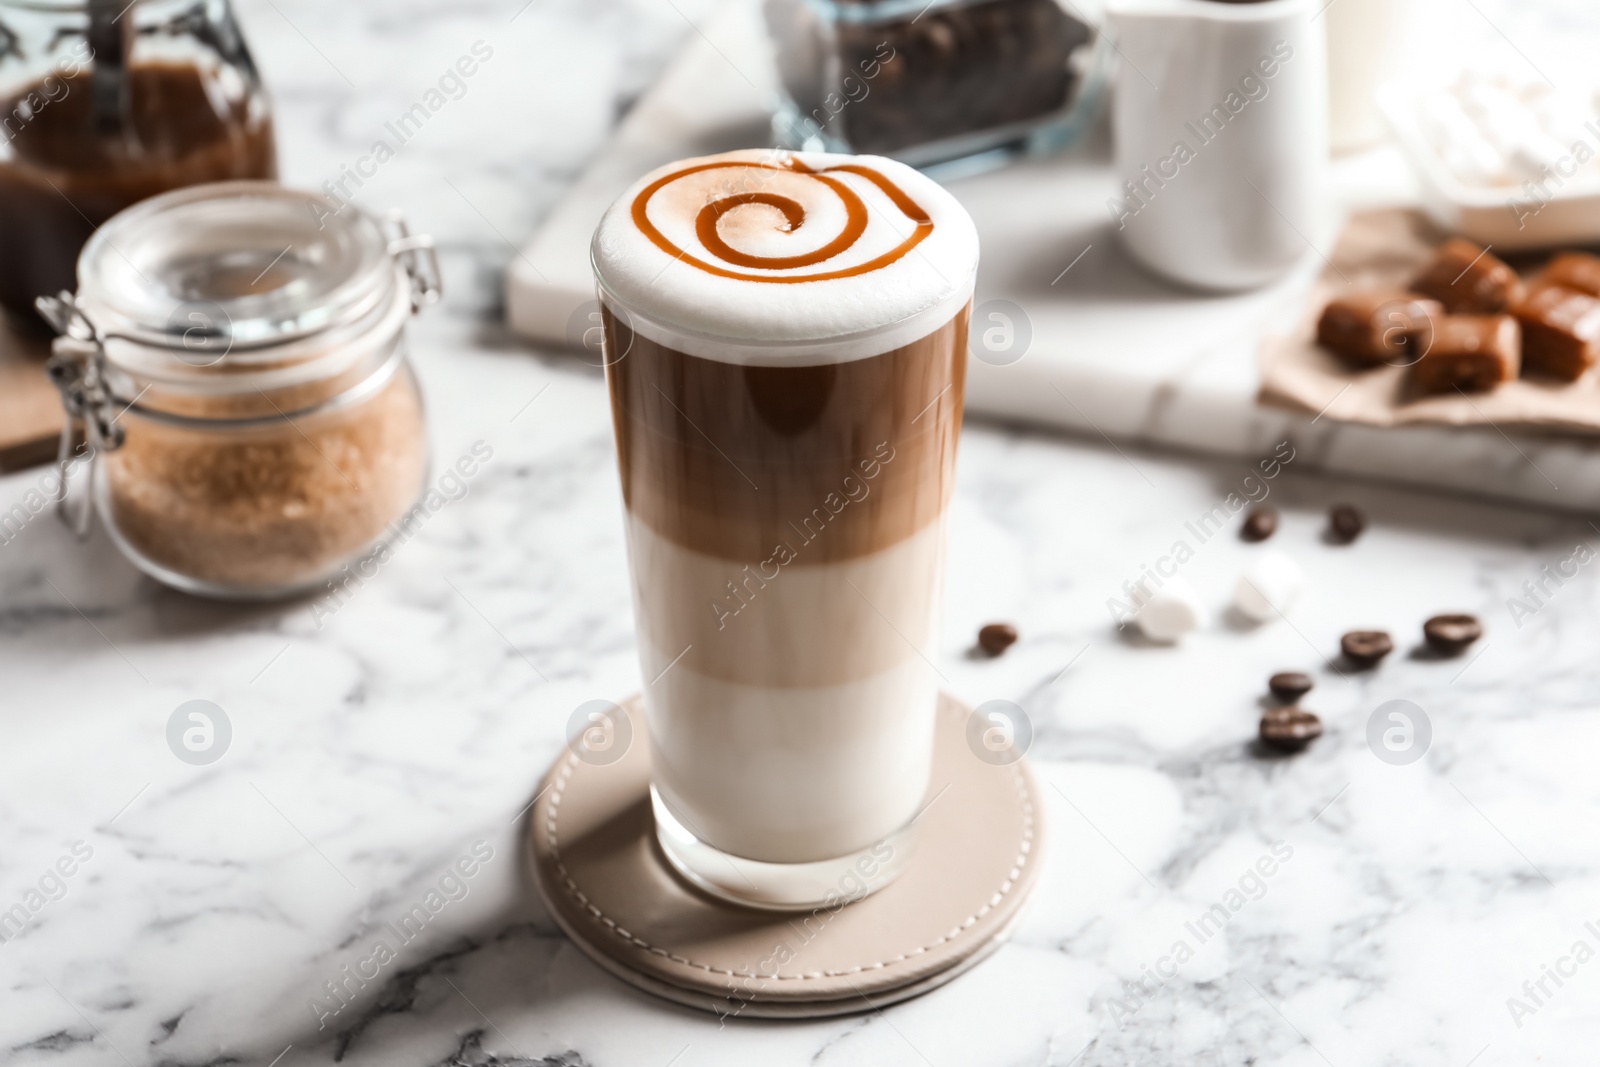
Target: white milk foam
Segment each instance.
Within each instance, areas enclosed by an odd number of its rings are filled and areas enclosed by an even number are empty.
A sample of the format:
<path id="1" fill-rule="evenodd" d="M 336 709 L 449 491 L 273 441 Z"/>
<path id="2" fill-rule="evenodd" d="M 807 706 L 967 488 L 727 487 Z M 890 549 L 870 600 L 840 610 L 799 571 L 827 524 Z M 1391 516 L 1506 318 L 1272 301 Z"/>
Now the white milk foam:
<path id="1" fill-rule="evenodd" d="M 672 163 L 641 178 L 608 209 L 593 237 L 592 260 L 602 295 L 612 310 L 625 312 L 637 332 L 678 351 L 726 362 L 765 365 L 802 365 L 845 361 L 880 354 L 921 338 L 951 319 L 971 297 L 978 257 L 978 235 L 965 209 L 936 182 L 903 164 L 882 157 L 744 150 Z M 847 226 L 847 208 L 839 193 L 818 175 L 787 169 L 790 159 L 849 189 L 867 207 L 866 227 L 855 240 L 812 265 L 792 266 L 741 263 L 700 240 L 696 222 L 710 203 L 743 194 L 776 198 L 784 203 L 743 202 L 719 215 L 715 232 L 733 253 L 770 259 L 812 254 L 836 242 Z M 933 224 L 925 237 L 890 263 L 847 277 L 791 283 L 725 277 L 705 270 L 692 261 L 758 278 L 804 277 L 850 270 L 897 250 L 918 232 L 918 224 L 869 178 L 832 168 L 847 164 L 874 170 L 916 204 Z M 642 191 L 664 177 L 707 164 L 728 164 L 683 175 L 661 185 L 645 202 L 645 217 L 679 253 L 665 251 L 635 223 L 634 206 Z M 783 205 L 799 205 L 805 220 L 791 228 Z"/>

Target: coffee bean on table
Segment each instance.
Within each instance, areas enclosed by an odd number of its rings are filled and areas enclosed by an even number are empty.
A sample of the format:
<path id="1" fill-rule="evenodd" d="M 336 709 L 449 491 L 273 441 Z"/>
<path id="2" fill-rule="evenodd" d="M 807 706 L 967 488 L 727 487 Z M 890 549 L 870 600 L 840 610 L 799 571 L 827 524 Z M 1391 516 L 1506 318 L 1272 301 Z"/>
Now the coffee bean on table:
<path id="1" fill-rule="evenodd" d="M 1312 741 L 1321 736 L 1323 729 L 1319 717 L 1313 713 L 1297 707 L 1282 707 L 1272 709 L 1264 714 L 1259 724 L 1259 738 L 1263 744 L 1284 751 L 1293 752 L 1302 750 Z"/>
<path id="2" fill-rule="evenodd" d="M 1298 672 L 1282 672 L 1272 675 L 1268 682 L 1269 688 L 1274 697 L 1292 705 L 1313 688 L 1314 682 L 1308 675 Z"/>
<path id="3" fill-rule="evenodd" d="M 994 623 L 983 626 L 979 631 L 978 640 L 979 647 L 991 657 L 998 656 L 1018 640 L 1018 631 L 1014 625 L 1002 623 Z"/>
<path id="4" fill-rule="evenodd" d="M 1336 504 L 1329 511 L 1329 530 L 1333 539 L 1339 543 L 1346 544 L 1353 542 L 1366 529 L 1367 521 L 1365 514 L 1357 508 L 1348 504 Z"/>
<path id="5" fill-rule="evenodd" d="M 1350 662 L 1361 668 L 1370 668 L 1375 666 L 1394 649 L 1393 642 L 1389 634 L 1383 631 L 1352 631 L 1341 637 L 1341 651 Z"/>
<path id="6" fill-rule="evenodd" d="M 1276 509 L 1268 507 L 1256 507 L 1248 514 L 1240 530 L 1241 539 L 1248 542 L 1260 542 L 1269 538 L 1277 531 L 1279 518 Z"/>
<path id="7" fill-rule="evenodd" d="M 1475 616 L 1464 614 L 1448 614 L 1433 617 L 1424 622 L 1423 631 L 1426 642 L 1434 651 L 1447 656 L 1458 656 L 1482 636 L 1482 625 Z"/>

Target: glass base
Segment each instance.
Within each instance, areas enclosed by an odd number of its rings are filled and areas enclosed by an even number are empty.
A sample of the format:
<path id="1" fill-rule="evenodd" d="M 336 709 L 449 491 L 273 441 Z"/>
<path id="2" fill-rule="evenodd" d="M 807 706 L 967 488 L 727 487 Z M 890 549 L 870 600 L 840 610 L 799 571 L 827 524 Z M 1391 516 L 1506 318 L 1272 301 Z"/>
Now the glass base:
<path id="1" fill-rule="evenodd" d="M 674 869 L 694 886 L 720 899 L 751 908 L 775 911 L 799 911 L 837 907 L 859 900 L 889 884 L 903 871 L 913 853 L 914 821 L 860 851 L 833 858 L 803 863 L 775 863 L 734 856 L 703 842 L 674 815 L 653 784 L 650 791 L 658 843 Z"/>

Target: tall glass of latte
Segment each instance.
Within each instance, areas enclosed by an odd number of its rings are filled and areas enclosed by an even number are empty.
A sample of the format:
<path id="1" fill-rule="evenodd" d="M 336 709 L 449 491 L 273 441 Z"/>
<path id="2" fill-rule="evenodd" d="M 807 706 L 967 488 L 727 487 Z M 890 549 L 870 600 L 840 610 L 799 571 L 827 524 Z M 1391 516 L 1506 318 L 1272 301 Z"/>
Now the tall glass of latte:
<path id="1" fill-rule="evenodd" d="M 937 694 L 936 656 L 945 532 L 962 410 L 968 319 L 978 252 L 975 228 L 962 207 L 936 183 L 904 165 L 878 157 L 744 151 L 674 163 L 642 178 L 605 214 L 592 243 L 621 476 L 652 766 L 653 802 L 659 843 L 679 873 L 710 893 L 762 908 L 808 908 L 852 899 L 891 881 L 911 854 L 914 821 L 929 792 Z"/>

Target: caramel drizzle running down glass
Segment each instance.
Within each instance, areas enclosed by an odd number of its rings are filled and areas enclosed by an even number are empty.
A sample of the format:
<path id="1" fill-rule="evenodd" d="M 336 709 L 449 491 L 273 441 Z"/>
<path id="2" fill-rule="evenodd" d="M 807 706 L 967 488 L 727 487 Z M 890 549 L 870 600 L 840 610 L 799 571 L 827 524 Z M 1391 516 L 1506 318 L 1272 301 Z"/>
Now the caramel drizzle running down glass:
<path id="1" fill-rule="evenodd" d="M 910 855 L 912 824 L 928 792 L 939 676 L 935 668 L 947 506 L 953 486 L 977 238 L 964 211 L 931 180 L 887 159 L 742 152 L 665 167 L 617 202 L 595 235 L 595 263 L 620 464 L 653 768 L 653 798 L 659 839 L 674 867 L 708 892 L 758 907 L 803 908 L 853 899 L 888 883 Z"/>

